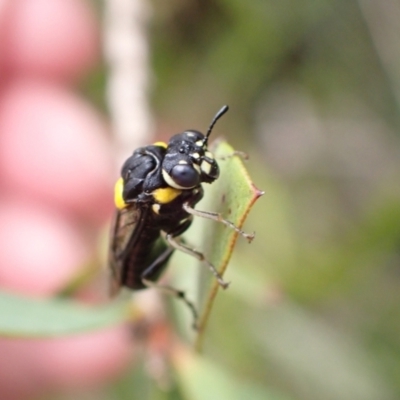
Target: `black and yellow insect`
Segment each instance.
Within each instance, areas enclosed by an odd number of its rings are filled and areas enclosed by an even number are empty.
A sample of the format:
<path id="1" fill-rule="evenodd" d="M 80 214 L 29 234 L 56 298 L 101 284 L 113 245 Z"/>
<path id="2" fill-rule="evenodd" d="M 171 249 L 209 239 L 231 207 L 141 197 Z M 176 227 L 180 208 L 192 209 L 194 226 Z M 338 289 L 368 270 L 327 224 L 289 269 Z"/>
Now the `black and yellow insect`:
<path id="1" fill-rule="evenodd" d="M 135 290 L 156 286 L 166 289 L 183 299 L 192 310 L 195 320 L 197 318 L 194 306 L 186 298 L 184 293 L 167 286 L 160 286 L 155 283 L 162 273 L 175 249 L 185 252 L 204 262 L 209 267 L 223 289 L 228 286 L 211 263 L 199 252 L 192 249 L 178 238 L 190 227 L 194 216 L 212 219 L 231 227 L 250 240 L 253 235 L 248 235 L 216 213 L 194 210 L 195 205 L 203 198 L 203 183 L 213 183 L 219 176 L 219 167 L 213 155 L 208 149 L 208 139 L 217 120 L 228 111 L 228 106 L 224 106 L 215 116 L 211 123 L 206 135 L 196 130 L 189 130 L 173 136 L 168 143 L 158 142 L 151 145 L 139 148 L 125 161 L 121 171 L 121 176 L 115 186 L 115 204 L 117 209 L 112 233 L 109 263 L 112 275 L 111 290 L 113 295 L 123 286 Z"/>

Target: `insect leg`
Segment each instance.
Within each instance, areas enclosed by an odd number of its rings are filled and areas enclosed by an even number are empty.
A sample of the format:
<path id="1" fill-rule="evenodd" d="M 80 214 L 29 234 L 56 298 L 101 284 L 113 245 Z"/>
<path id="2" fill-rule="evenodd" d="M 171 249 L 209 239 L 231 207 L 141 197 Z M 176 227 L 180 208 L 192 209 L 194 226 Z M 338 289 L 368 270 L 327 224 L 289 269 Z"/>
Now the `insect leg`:
<path id="1" fill-rule="evenodd" d="M 213 264 L 206 259 L 203 254 L 187 246 L 182 243 L 177 241 L 171 234 L 166 234 L 165 238 L 170 245 L 174 248 L 192 256 L 205 263 L 209 268 L 213 274 L 216 278 L 220 286 L 225 290 L 229 285 L 229 283 L 224 281 L 222 277 L 218 272 Z"/>
<path id="2" fill-rule="evenodd" d="M 213 212 L 203 211 L 197 210 L 191 207 L 188 203 L 184 203 L 183 205 L 183 209 L 188 213 L 193 215 L 213 220 L 217 222 L 220 222 L 229 227 L 237 232 L 242 236 L 247 239 L 249 243 L 254 239 L 255 235 L 254 233 L 250 234 L 246 233 L 237 227 L 236 225 L 229 221 L 223 218 L 221 214 Z"/>
<path id="3" fill-rule="evenodd" d="M 157 283 L 150 279 L 155 270 L 162 268 L 174 251 L 174 248 L 168 248 L 148 267 L 144 271 L 141 276 L 141 280 L 146 287 L 149 287 L 159 289 L 183 301 L 190 310 L 192 314 L 193 318 L 193 328 L 197 330 L 198 313 L 193 303 L 189 300 L 187 298 L 184 291 L 179 290 L 167 285 L 162 285 Z"/>
<path id="4" fill-rule="evenodd" d="M 148 287 L 155 288 L 163 291 L 183 301 L 190 310 L 192 314 L 193 318 L 193 329 L 198 330 L 198 314 L 196 308 L 193 303 L 189 300 L 187 298 L 184 291 L 179 290 L 167 285 L 161 285 L 154 282 L 146 279 L 142 277 L 142 283 Z"/>

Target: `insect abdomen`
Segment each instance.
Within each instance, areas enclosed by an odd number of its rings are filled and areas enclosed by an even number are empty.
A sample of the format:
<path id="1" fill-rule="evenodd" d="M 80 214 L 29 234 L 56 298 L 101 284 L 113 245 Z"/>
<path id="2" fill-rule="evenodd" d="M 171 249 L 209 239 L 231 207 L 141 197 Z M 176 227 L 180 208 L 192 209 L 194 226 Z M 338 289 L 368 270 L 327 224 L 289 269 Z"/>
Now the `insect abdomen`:
<path id="1" fill-rule="evenodd" d="M 159 229 L 155 229 L 151 227 L 142 230 L 138 239 L 135 245 L 127 255 L 122 267 L 123 271 L 121 281 L 122 285 L 134 290 L 138 290 L 146 288 L 142 278 L 144 272 L 146 272 L 146 279 L 152 281 L 157 281 L 165 268 L 169 259 L 174 250 L 170 248 L 161 237 Z"/>

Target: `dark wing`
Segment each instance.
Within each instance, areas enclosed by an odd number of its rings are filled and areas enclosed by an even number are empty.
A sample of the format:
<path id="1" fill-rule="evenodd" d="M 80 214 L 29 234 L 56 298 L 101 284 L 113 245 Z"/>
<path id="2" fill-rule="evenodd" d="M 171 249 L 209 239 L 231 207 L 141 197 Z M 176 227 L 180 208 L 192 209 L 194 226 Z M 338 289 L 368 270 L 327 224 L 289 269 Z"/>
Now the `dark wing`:
<path id="1" fill-rule="evenodd" d="M 110 292 L 112 296 L 117 294 L 121 286 L 124 262 L 131 249 L 132 249 L 143 228 L 147 212 L 147 208 L 142 207 L 138 207 L 135 202 L 128 207 L 122 210 L 117 210 L 114 219 L 112 226 L 108 262 L 111 274 L 110 283 Z"/>

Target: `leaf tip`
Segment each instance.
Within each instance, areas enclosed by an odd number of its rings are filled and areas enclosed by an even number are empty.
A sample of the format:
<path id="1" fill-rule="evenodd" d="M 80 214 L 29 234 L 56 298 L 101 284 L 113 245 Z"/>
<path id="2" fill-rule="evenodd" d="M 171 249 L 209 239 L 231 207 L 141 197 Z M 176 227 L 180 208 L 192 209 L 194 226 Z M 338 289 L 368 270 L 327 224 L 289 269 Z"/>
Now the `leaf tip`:
<path id="1" fill-rule="evenodd" d="M 256 200 L 265 194 L 265 191 L 258 189 L 253 183 L 252 186 L 254 192 L 255 198 Z"/>

